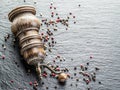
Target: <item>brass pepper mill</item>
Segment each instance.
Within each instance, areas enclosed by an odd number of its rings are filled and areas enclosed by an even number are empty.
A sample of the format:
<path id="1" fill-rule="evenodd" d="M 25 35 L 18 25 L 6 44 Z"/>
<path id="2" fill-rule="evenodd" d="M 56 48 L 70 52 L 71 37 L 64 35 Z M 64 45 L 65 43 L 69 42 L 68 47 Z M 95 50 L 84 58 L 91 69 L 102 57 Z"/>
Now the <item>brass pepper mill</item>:
<path id="1" fill-rule="evenodd" d="M 11 29 L 12 32 L 18 40 L 21 54 L 26 62 L 28 63 L 26 64 L 32 65 L 36 67 L 36 70 L 39 75 L 39 79 L 40 78 L 42 77 L 41 72 L 42 74 L 42 68 L 46 67 L 47 68 L 52 72 L 56 74 L 58 74 L 58 79 L 61 83 L 62 82 L 66 81 L 67 77 L 67 75 L 66 74 L 61 72 L 57 72 L 47 64 L 45 63 L 44 62 L 44 61 L 46 54 L 45 52 L 43 42 L 42 44 L 41 39 L 39 34 L 40 24 L 40 20 L 35 16 L 36 12 L 35 8 L 31 6 L 20 6 L 22 7 L 18 7 L 12 10 L 8 15 L 10 21 L 12 22 Z"/>

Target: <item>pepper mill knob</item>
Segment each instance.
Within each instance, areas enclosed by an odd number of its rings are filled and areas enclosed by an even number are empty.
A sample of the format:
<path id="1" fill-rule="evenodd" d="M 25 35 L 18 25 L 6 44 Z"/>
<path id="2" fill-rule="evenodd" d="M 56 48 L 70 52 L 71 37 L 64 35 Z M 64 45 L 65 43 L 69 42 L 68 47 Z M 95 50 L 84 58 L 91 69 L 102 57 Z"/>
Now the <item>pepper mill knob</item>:
<path id="1" fill-rule="evenodd" d="M 60 73 L 58 76 L 59 83 L 60 82 L 65 82 L 67 79 L 67 74 L 63 73 Z"/>

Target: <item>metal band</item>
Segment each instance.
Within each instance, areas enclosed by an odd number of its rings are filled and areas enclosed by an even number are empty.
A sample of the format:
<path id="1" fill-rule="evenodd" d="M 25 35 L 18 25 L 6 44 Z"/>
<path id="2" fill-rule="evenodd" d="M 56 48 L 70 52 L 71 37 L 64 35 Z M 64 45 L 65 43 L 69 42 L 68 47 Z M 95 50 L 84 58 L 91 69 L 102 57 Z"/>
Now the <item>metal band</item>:
<path id="1" fill-rule="evenodd" d="M 30 39 L 36 39 L 36 38 L 41 40 L 40 36 L 38 35 L 34 35 L 25 37 L 21 40 L 20 41 L 19 45 L 20 43 L 20 45 L 24 42 Z"/>
<path id="2" fill-rule="evenodd" d="M 21 30 L 17 32 L 16 37 L 17 37 L 22 33 L 27 31 L 34 30 L 39 31 L 38 28 L 34 27 L 29 27 L 31 28 L 28 28 Z"/>
<path id="3" fill-rule="evenodd" d="M 35 46 L 39 47 L 43 47 L 44 45 L 41 43 L 32 43 L 28 44 L 23 47 L 22 46 L 21 53 L 22 53 L 27 50 L 33 47 L 37 47 Z"/>

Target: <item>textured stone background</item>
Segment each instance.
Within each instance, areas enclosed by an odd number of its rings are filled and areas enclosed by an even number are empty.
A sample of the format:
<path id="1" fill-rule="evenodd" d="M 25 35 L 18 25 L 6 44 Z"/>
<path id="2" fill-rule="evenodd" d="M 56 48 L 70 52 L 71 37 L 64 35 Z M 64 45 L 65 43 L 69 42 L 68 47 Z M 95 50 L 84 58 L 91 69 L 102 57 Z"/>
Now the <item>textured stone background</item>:
<path id="1" fill-rule="evenodd" d="M 92 90 L 120 90 L 120 54 L 120 1 L 118 0 L 26 0 L 26 3 L 22 0 L 0 0 L 0 48 L 0 58 L 0 90 L 33 90 L 33 87 L 29 85 L 30 80 L 32 82 L 36 80 L 36 76 L 34 72 L 31 72 L 28 76 L 27 71 L 28 67 L 24 64 L 21 58 L 17 49 L 18 48 L 13 48 L 12 41 L 13 37 L 10 37 L 5 43 L 4 38 L 8 33 L 12 34 L 10 28 L 11 24 L 9 21 L 7 16 L 10 11 L 14 8 L 21 5 L 32 5 L 36 8 L 37 14 L 36 16 L 40 19 L 43 19 L 40 17 L 40 13 L 42 13 L 44 18 L 49 18 L 50 20 L 50 16 L 51 10 L 49 9 L 50 3 L 51 2 L 53 2 L 54 6 L 58 9 L 55 11 L 59 13 L 59 16 L 64 18 L 69 15 L 70 11 L 71 12 L 77 17 L 74 19 L 70 19 L 69 24 L 70 26 L 67 31 L 66 31 L 64 26 L 60 25 L 58 25 L 58 31 L 54 33 L 54 36 L 57 42 L 57 43 L 53 49 L 52 48 L 52 53 L 48 53 L 48 56 L 45 61 L 47 62 L 48 61 L 52 62 L 53 58 L 58 54 L 67 59 L 63 62 L 57 61 L 56 64 L 60 66 L 62 68 L 66 67 L 69 69 L 69 73 L 73 79 L 68 79 L 67 83 L 63 86 L 59 85 L 56 79 L 48 77 L 49 78 L 43 78 L 42 82 L 44 82 L 44 85 L 40 85 L 38 86 L 38 90 L 46 90 L 46 87 L 49 87 L 49 90 L 55 90 L 54 86 L 57 86 L 57 90 L 87 90 L 88 86 Z M 92 72 L 94 69 L 94 67 L 99 67 L 100 69 L 101 70 L 97 72 L 96 78 L 97 78 L 96 82 L 92 82 L 88 85 L 87 86 L 83 80 L 83 76 L 78 74 L 80 70 L 79 66 L 81 64 L 85 65 L 88 61 L 90 63 L 88 72 Z M 6 50 L 4 51 L 1 44 L 5 44 L 6 48 Z M 74 68 L 76 65 L 78 68 L 75 72 Z M 3 55 L 5 55 L 5 59 L 4 60 L 2 59 Z M 77 83 L 76 78 L 79 78 L 79 81 Z M 75 77 L 74 74 L 76 71 L 77 75 Z M 101 85 L 98 84 L 99 81 L 101 81 Z M 72 23 L 76 20 L 76 24 Z M 45 29 L 44 25 L 41 29 Z M 91 56 L 94 58 L 90 59 L 90 57 Z M 73 86 L 70 86 L 72 82 Z M 80 7 L 78 6 L 80 3 Z M 22 88 L 20 89 L 17 88 Z"/>

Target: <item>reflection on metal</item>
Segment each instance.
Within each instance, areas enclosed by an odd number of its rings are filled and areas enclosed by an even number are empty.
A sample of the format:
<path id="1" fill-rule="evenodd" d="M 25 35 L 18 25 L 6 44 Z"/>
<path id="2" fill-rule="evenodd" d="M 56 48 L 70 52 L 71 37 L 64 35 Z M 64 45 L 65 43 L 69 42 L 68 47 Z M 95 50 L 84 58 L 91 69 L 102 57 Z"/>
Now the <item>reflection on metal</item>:
<path id="1" fill-rule="evenodd" d="M 39 19 L 35 17 L 36 12 L 35 8 L 31 6 L 20 6 L 22 7 L 18 7 L 12 10 L 8 15 L 9 19 L 12 23 L 11 30 L 12 32 L 18 40 L 19 41 L 19 45 L 21 54 L 24 58 L 26 62 L 30 65 L 34 65 L 36 68 L 37 73 L 39 74 L 39 78 L 41 78 L 42 77 L 41 72 L 41 68 L 44 67 L 48 68 L 51 72 L 58 74 L 59 80 L 60 81 L 65 81 L 67 77 L 66 78 L 66 74 L 59 72 L 54 71 L 48 64 L 44 64 L 44 61 L 46 54 L 45 52 L 43 43 L 41 41 L 40 34 L 39 36 L 40 23 Z"/>

